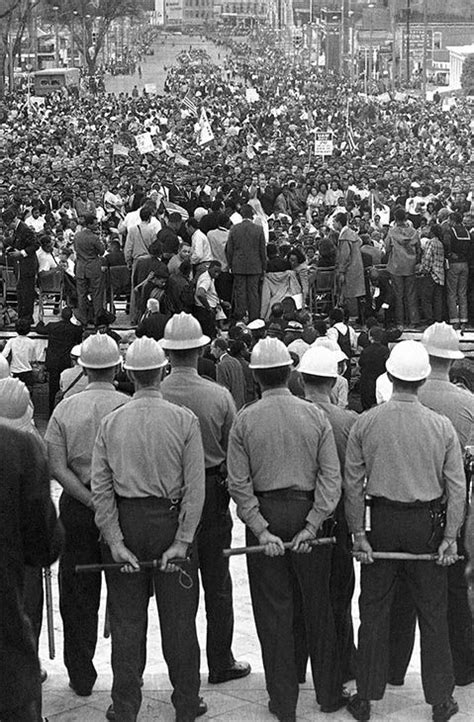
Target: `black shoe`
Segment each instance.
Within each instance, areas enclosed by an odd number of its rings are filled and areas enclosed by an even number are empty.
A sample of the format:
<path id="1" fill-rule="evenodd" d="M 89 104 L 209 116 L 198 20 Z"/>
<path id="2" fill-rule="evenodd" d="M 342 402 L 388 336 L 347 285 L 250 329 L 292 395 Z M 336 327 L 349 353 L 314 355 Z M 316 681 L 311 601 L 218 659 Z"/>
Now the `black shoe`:
<path id="1" fill-rule="evenodd" d="M 290 714 L 291 713 L 285 714 L 279 714 L 274 704 L 270 700 L 268 703 L 268 708 L 270 713 L 276 716 L 279 722 L 296 722 L 296 713 Z"/>
<path id="2" fill-rule="evenodd" d="M 399 679 L 393 678 L 388 680 L 388 684 L 392 686 L 403 686 L 404 684 L 404 679 Z"/>
<path id="3" fill-rule="evenodd" d="M 187 712 L 176 712 L 175 722 L 193 722 L 198 717 L 205 715 L 209 708 L 201 696 L 198 700 L 198 705 L 197 709 L 193 715 Z"/>
<path id="4" fill-rule="evenodd" d="M 216 672 L 209 672 L 208 681 L 209 684 L 218 684 L 227 682 L 236 679 L 243 678 L 249 675 L 251 671 L 251 666 L 246 662 L 235 662 L 232 666 L 227 669 Z"/>
<path id="5" fill-rule="evenodd" d="M 432 718 L 433 722 L 446 722 L 459 711 L 459 707 L 456 701 L 455 701 L 451 695 L 446 702 L 436 705 L 432 705 Z"/>
<path id="6" fill-rule="evenodd" d="M 466 686 L 472 684 L 474 681 L 474 672 L 471 673 L 465 677 L 461 678 L 456 678 L 455 681 L 456 686 Z"/>
<path id="7" fill-rule="evenodd" d="M 69 686 L 72 691 L 77 695 L 83 697 L 87 697 L 91 695 L 92 693 L 92 688 L 90 687 L 85 688 L 81 687 L 77 687 L 75 686 L 70 682 L 69 681 Z"/>
<path id="8" fill-rule="evenodd" d="M 339 710 L 344 707 L 346 707 L 350 699 L 347 695 L 341 694 L 341 697 L 337 701 L 332 704 L 328 705 L 320 705 L 320 709 L 322 713 L 326 713 L 327 714 L 335 712 Z"/>
<path id="9" fill-rule="evenodd" d="M 112 703 L 108 708 L 105 714 L 106 719 L 110 721 L 108 722 L 113 722 L 116 718 L 114 708 Z"/>
<path id="10" fill-rule="evenodd" d="M 370 701 L 368 700 L 361 699 L 357 693 L 356 695 L 352 696 L 347 704 L 347 709 L 350 714 L 357 720 L 363 722 L 367 722 L 370 718 Z"/>

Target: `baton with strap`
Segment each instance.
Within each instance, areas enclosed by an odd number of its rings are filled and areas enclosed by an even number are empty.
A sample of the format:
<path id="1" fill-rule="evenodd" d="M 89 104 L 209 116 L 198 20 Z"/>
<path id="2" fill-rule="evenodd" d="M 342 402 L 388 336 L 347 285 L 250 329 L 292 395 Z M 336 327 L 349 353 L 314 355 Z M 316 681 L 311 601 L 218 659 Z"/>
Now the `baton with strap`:
<path id="1" fill-rule="evenodd" d="M 127 562 L 120 562 L 114 563 L 95 564 L 75 565 L 75 573 L 90 573 L 106 571 L 119 571 L 129 563 Z M 136 571 L 143 571 L 147 569 L 159 569 L 161 564 L 161 558 L 148 561 L 138 561 L 140 569 Z M 168 564 L 173 564 L 177 566 L 184 564 L 190 561 L 189 557 L 184 558 L 169 559 Z"/>
<path id="2" fill-rule="evenodd" d="M 438 559 L 438 554 L 435 553 L 431 554 L 414 554 L 402 552 L 374 552 L 371 553 L 374 560 L 392 560 L 415 561 L 434 561 Z M 360 551 L 356 552 L 352 552 L 352 556 L 356 557 L 360 554 L 365 552 Z M 464 556 L 458 556 L 457 559 L 460 560 L 464 559 Z"/>
<path id="3" fill-rule="evenodd" d="M 228 557 L 242 555 L 264 553 L 265 549 L 265 545 L 258 545 L 260 546 L 241 547 L 225 549 L 223 551 L 224 557 Z M 312 547 L 332 545 L 336 544 L 336 537 L 323 537 L 321 538 L 313 539 L 306 542 Z M 291 549 L 293 546 L 293 542 L 285 542 L 283 545 L 285 549 Z"/>

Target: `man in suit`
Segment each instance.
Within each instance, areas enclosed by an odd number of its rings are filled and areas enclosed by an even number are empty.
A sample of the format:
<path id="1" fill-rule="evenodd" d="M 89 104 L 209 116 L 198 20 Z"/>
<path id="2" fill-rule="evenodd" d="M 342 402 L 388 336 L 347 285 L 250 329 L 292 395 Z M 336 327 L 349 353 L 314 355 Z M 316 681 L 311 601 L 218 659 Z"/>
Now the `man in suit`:
<path id="1" fill-rule="evenodd" d="M 33 230 L 20 220 L 16 206 L 11 206 L 2 214 L 2 219 L 6 226 L 13 231 L 12 241 L 7 252 L 9 259 L 15 259 L 17 264 L 15 271 L 17 279 L 17 310 L 19 318 L 27 318 L 32 324 L 35 293 L 35 280 L 38 264 L 36 252 L 39 247 L 39 243 Z"/>
<path id="2" fill-rule="evenodd" d="M 88 324 L 88 307 L 87 296 L 91 296 L 95 320 L 103 309 L 102 258 L 106 248 L 95 232 L 97 223 L 95 216 L 87 215 L 84 219 L 84 229 L 74 235 L 74 246 L 76 254 L 76 284 L 78 299 L 78 318 L 83 324 Z"/>
<path id="3" fill-rule="evenodd" d="M 264 272 L 266 263 L 265 241 L 263 228 L 252 223 L 254 212 L 250 205 L 244 204 L 240 210 L 243 220 L 230 229 L 226 250 L 229 265 L 234 277 L 234 313 L 237 318 L 241 318 L 248 310 L 249 322 L 260 317 L 260 280 Z"/>

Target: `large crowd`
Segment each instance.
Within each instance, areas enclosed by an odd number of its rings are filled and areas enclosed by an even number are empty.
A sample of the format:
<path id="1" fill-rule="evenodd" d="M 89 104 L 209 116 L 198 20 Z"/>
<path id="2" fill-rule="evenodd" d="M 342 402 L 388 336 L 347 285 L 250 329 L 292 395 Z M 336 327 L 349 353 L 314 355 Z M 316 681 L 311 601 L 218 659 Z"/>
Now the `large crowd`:
<path id="1" fill-rule="evenodd" d="M 354 719 L 369 720 L 371 700 L 381 699 L 387 684 L 403 684 L 419 619 L 424 693 L 436 722 L 445 722 L 458 711 L 452 688 L 474 681 L 474 646 L 465 575 L 466 487 L 474 444 L 473 394 L 449 382 L 453 362 L 463 359 L 458 340 L 474 316 L 474 195 L 472 114 L 464 100 L 428 102 L 405 94 L 369 96 L 337 75 L 294 64 L 264 36 L 250 43 L 216 37 L 223 60 L 217 66 L 203 48 L 184 50 L 167 73 L 163 93 L 52 95 L 38 108 L 21 93 L 6 97 L 6 116 L 1 124 L 0 255 L 5 304 L 1 317 L 16 327 L 0 355 L 0 516 L 3 522 L 1 571 L 15 567 L 6 588 L 14 633 L 0 637 L 8 683 L 0 698 L 0 721 L 38 722 L 41 718 L 40 670 L 37 651 L 42 615 L 40 568 L 59 556 L 60 606 L 64 632 L 64 661 L 74 694 L 90 696 L 97 674 L 93 663 L 101 587 L 100 574 L 76 574 L 76 564 L 116 563 L 126 574 L 106 569 L 114 680 L 107 720 L 133 722 L 139 713 L 145 664 L 147 608 L 150 592 L 156 596 L 177 722 L 190 722 L 208 710 L 199 693 L 199 651 L 195 627 L 199 568 L 205 594 L 209 683 L 220 684 L 250 674 L 250 665 L 232 656 L 232 584 L 223 549 L 231 545 L 230 494 L 247 529 L 247 545 L 262 548 L 247 560 L 252 603 L 263 659 L 270 711 L 282 722 L 295 722 L 298 693 L 310 657 L 317 702 L 325 714 L 347 706 Z M 41 373 L 31 329 L 48 338 L 49 421 L 44 445 L 33 425 L 29 390 Z M 359 640 L 356 653 L 351 612 L 354 582 L 353 554 L 362 564 Z M 50 476 L 62 485 L 59 527 L 47 491 Z M 356 352 L 358 360 L 359 415 L 348 409 Z M 49 295 L 59 320 L 43 323 L 43 297 Z M 129 316 L 126 333 L 112 327 L 121 302 Z M 406 328 L 423 331 L 422 342 L 397 341 Z M 358 694 L 349 700 L 342 686 L 355 677 Z M 333 142 L 322 157 L 319 134 Z"/>

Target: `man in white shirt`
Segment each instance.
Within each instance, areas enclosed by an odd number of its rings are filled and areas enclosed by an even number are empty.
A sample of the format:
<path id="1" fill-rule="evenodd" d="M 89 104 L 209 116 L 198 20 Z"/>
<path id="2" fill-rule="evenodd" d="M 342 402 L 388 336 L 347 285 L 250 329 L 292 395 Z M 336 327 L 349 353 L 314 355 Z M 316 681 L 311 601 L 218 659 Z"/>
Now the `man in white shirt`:
<path id="1" fill-rule="evenodd" d="M 219 261 L 211 260 L 209 264 L 209 268 L 201 273 L 198 278 L 196 283 L 195 300 L 196 305 L 195 314 L 200 323 L 204 333 L 212 338 L 216 337 L 216 323 L 226 318 L 220 304 L 220 300 L 215 287 L 215 280 L 221 272 L 221 265 Z"/>
<path id="2" fill-rule="evenodd" d="M 198 227 L 198 221 L 194 218 L 189 218 L 186 223 L 187 232 L 191 237 L 191 262 L 193 266 L 193 270 L 195 278 L 205 271 L 206 271 L 212 258 L 211 246 L 207 237 Z"/>

